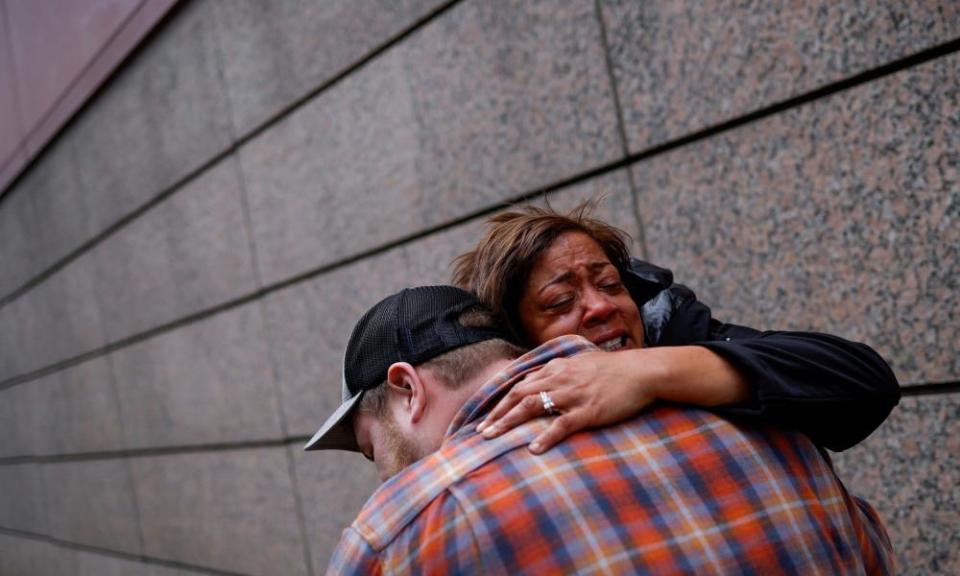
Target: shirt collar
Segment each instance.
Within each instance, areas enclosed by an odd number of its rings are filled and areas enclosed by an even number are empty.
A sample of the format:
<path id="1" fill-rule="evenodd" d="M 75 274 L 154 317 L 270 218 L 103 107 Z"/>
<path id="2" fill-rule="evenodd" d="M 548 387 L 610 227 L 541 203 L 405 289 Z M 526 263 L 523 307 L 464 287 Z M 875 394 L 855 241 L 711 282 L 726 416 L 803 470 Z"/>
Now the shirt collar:
<path id="1" fill-rule="evenodd" d="M 464 404 L 452 420 L 444 436 L 445 441 L 455 435 L 470 424 L 479 421 L 506 392 L 528 373 L 541 367 L 554 358 L 569 357 L 585 351 L 597 349 L 589 340 L 577 335 L 567 335 L 555 338 L 522 355 L 482 385 Z"/>

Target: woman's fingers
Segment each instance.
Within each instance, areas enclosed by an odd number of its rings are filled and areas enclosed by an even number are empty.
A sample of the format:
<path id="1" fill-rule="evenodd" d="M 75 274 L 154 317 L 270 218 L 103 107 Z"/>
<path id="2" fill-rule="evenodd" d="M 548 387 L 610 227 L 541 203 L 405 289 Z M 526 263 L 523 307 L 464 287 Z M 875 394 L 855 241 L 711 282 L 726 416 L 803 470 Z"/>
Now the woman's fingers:
<path id="1" fill-rule="evenodd" d="M 495 420 L 488 420 L 488 425 L 484 427 L 478 427 L 478 431 L 486 438 L 492 438 L 512 429 L 527 421 L 547 414 L 542 396 L 538 392 L 525 395 L 509 409 L 507 413 Z M 566 397 L 562 392 L 554 391 L 548 393 L 550 399 L 554 404 L 553 410 L 557 412 L 562 411 Z"/>
<path id="2" fill-rule="evenodd" d="M 572 411 L 572 412 L 559 416 L 553 420 L 548 429 L 539 435 L 529 446 L 530 451 L 536 454 L 542 453 L 548 450 L 559 442 L 576 432 L 586 428 L 589 422 L 582 417 L 585 411 L 577 410 Z"/>
<path id="3" fill-rule="evenodd" d="M 554 359 L 537 371 L 529 374 L 506 394 L 476 429 L 488 439 L 497 436 L 531 419 L 547 414 L 540 392 L 548 393 L 557 416 L 551 419 L 549 427 L 537 437 L 530 447 L 532 452 L 541 453 L 575 432 L 585 429 L 619 422 L 636 414 L 655 399 L 649 376 L 641 370 L 646 365 L 625 352 L 610 353 L 588 352 L 572 358 Z"/>
<path id="4" fill-rule="evenodd" d="M 550 426 L 531 443 L 529 449 L 534 453 L 538 454 L 544 452 L 567 437 L 591 425 L 590 411 L 583 407 L 571 406 L 568 412 L 564 413 L 565 406 L 570 406 L 570 397 L 562 392 L 555 391 L 549 394 L 551 399 L 556 405 L 555 409 L 560 413 L 552 420 Z M 487 438 L 492 438 L 506 432 L 531 419 L 542 416 L 546 413 L 540 394 L 531 394 L 526 396 L 501 418 L 481 430 L 482 435 Z"/>
<path id="5" fill-rule="evenodd" d="M 539 391 L 543 389 L 539 381 L 540 370 L 529 374 L 521 381 L 514 386 L 497 404 L 488 414 L 477 428 L 478 432 L 483 432 L 487 426 L 491 425 L 515 408 L 519 404 L 525 401 L 525 398 L 532 395 L 538 395 Z"/>

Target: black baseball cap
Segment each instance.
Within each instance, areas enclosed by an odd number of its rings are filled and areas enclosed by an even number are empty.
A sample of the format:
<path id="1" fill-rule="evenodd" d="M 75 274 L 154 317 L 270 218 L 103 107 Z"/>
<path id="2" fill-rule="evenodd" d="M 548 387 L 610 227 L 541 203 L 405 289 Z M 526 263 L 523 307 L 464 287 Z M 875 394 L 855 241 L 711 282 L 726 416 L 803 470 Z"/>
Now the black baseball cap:
<path id="1" fill-rule="evenodd" d="M 442 285 L 408 288 L 386 298 L 375 305 L 358 321 L 348 342 L 344 358 L 342 384 L 342 403 L 305 446 L 304 450 L 336 449 L 360 452 L 352 427 L 351 414 L 366 391 L 376 388 L 385 381 L 389 367 L 396 362 L 405 362 L 416 366 L 457 348 L 495 338 L 510 339 L 505 330 L 497 328 L 472 328 L 461 325 L 457 319 L 465 310 L 481 305 L 480 301 L 471 293 L 455 287 Z"/>

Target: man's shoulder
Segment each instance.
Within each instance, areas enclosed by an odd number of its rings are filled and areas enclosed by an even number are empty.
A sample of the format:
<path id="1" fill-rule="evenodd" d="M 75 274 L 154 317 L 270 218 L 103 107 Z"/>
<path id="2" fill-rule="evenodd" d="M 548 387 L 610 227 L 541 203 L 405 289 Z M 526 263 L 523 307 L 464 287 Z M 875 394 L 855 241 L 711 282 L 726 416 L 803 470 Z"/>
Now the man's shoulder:
<path id="1" fill-rule="evenodd" d="M 473 472 L 505 453 L 527 444 L 547 426 L 545 421 L 533 421 L 493 440 L 488 440 L 470 430 L 451 438 L 437 451 L 405 469 L 382 485 L 368 500 L 351 527 L 374 551 L 381 551 L 406 530 L 410 529 L 427 508 L 438 503 L 451 488 Z"/>
<path id="2" fill-rule="evenodd" d="M 762 565 L 777 568 L 778 557 L 765 553 L 775 543 L 784 557 L 803 562 L 806 558 L 792 554 L 805 546 L 831 553 L 838 542 L 846 546 L 839 563 L 854 565 L 860 556 L 855 546 L 862 523 L 827 460 L 804 435 L 754 422 L 738 422 L 701 409 L 660 403 L 625 423 L 577 433 L 543 454 L 533 456 L 525 445 L 549 424 L 549 419 L 536 419 L 496 439 L 487 440 L 470 429 L 450 439 L 441 450 L 409 468 L 383 486 L 367 504 L 350 531 L 356 556 L 376 557 L 386 572 L 417 568 L 439 573 L 458 571 L 456 567 L 523 567 L 543 559 L 527 557 L 527 551 L 544 549 L 545 542 L 556 558 L 575 558 L 590 566 L 612 554 L 625 558 L 624 571 L 634 562 L 655 567 L 661 555 L 641 553 L 652 545 L 673 546 L 693 563 L 708 562 L 692 535 L 717 530 L 716 542 L 741 542 L 749 557 L 763 559 Z M 790 538 L 768 543 L 742 527 L 784 526 Z M 577 533 L 608 536 L 587 554 L 582 548 L 583 540 L 570 540 L 560 535 Z M 825 538 L 817 529 L 821 518 L 829 518 L 842 533 L 841 538 Z M 709 549 L 720 558 L 732 549 L 725 545 Z M 685 526 L 672 523 L 679 509 L 684 512 Z M 569 555 L 567 545 L 576 547 L 577 554 Z M 636 518 L 651 519 L 638 525 Z"/>
<path id="3" fill-rule="evenodd" d="M 651 410 L 639 417 L 616 426 L 582 432 L 543 455 L 533 456 L 525 446 L 550 424 L 546 419 L 533 420 L 495 439 L 488 440 L 470 430 L 465 430 L 445 443 L 441 449 L 405 469 L 380 487 L 367 502 L 351 527 L 375 552 L 381 552 L 406 531 L 414 529 L 428 508 L 440 506 L 449 494 L 456 500 L 460 494 L 485 498 L 490 495 L 477 493 L 491 486 L 492 478 L 502 476 L 510 469 L 537 478 L 537 467 L 557 468 L 569 465 L 569 461 L 592 461 L 593 450 L 613 449 L 623 451 L 619 456 L 628 458 L 636 450 L 643 452 L 669 443 L 673 449 L 686 450 L 686 438 L 707 432 L 722 438 L 729 435 L 729 422 L 709 412 L 690 407 L 667 405 Z"/>

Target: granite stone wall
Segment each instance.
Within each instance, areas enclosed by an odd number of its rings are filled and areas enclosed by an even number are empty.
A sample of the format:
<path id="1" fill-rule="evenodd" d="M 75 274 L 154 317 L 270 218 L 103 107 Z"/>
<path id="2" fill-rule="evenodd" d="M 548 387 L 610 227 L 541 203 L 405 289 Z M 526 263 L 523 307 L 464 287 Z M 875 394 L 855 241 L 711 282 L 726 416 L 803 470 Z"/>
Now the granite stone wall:
<path id="1" fill-rule="evenodd" d="M 892 363 L 906 396 L 887 422 L 865 443 L 833 458 L 851 491 L 872 501 L 887 523 L 903 574 L 960 574 L 960 362 L 955 343 L 960 333 L 960 6 L 952 0 L 693 3 L 610 0 L 356 0 L 276 2 L 191 0 L 180 3 L 139 51 L 4 194 L 0 208 L 0 574 L 321 574 L 342 530 L 376 486 L 373 468 L 355 454 L 303 454 L 300 446 L 339 402 L 339 358 L 352 323 L 370 304 L 402 286 L 448 280 L 450 260 L 477 239 L 484 218 L 509 201 L 548 201 L 559 207 L 602 196 L 600 213 L 632 234 L 634 253 L 670 268 L 725 320 L 765 328 L 821 330 L 868 342 Z"/>

